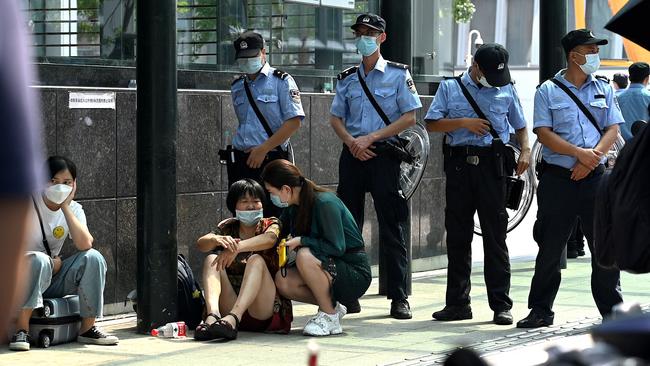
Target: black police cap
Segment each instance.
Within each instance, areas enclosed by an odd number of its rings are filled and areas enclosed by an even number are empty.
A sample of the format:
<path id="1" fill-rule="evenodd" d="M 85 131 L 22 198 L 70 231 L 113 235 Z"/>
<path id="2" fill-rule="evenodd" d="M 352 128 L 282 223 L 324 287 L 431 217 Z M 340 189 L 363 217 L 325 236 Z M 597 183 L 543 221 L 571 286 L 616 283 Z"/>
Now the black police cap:
<path id="1" fill-rule="evenodd" d="M 650 75 L 650 65 L 645 62 L 636 62 L 630 65 L 628 70 L 629 72 L 629 77 L 630 81 L 638 83 L 643 81 L 647 77 Z"/>
<path id="2" fill-rule="evenodd" d="M 511 82 L 511 77 L 508 66 L 509 55 L 507 50 L 499 44 L 495 43 L 488 43 L 479 47 L 475 53 L 474 57 L 474 61 L 478 64 L 481 71 L 484 75 L 490 85 L 498 87 L 504 86 Z"/>
<path id="3" fill-rule="evenodd" d="M 386 22 L 381 16 L 371 13 L 365 13 L 367 14 L 362 14 L 357 17 L 356 23 L 351 26 L 354 31 L 358 26 L 363 25 L 368 27 L 379 31 L 384 32 L 386 27 Z"/>
<path id="4" fill-rule="evenodd" d="M 608 39 L 596 38 L 593 34 L 589 29 L 578 29 L 569 32 L 561 39 L 561 43 L 566 54 L 568 55 L 569 52 L 577 46 L 582 45 L 590 45 L 594 44 L 599 45 L 604 45 L 608 44 Z"/>
<path id="5" fill-rule="evenodd" d="M 252 31 L 248 31 L 241 34 L 233 43 L 236 50 L 236 58 L 248 58 L 257 56 L 264 47 L 264 41 L 262 36 L 258 33 Z"/>

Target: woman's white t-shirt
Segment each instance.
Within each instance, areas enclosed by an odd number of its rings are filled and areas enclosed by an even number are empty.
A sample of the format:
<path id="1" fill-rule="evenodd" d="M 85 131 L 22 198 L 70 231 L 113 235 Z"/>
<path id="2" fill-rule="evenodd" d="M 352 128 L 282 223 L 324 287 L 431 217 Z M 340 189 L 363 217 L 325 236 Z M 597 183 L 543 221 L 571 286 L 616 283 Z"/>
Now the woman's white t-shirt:
<path id="1" fill-rule="evenodd" d="M 43 228 L 51 251 L 53 256 L 57 256 L 60 252 L 64 243 L 66 236 L 70 236 L 68 225 L 62 210 L 52 211 L 46 206 L 41 195 L 34 198 L 43 222 Z M 47 254 L 47 252 L 43 244 L 42 233 L 37 213 L 32 209 L 32 229 L 33 235 L 28 245 L 27 251 L 39 251 Z M 87 225 L 86 217 L 83 209 L 81 205 L 73 200 L 70 204 L 71 211 L 83 226 Z"/>

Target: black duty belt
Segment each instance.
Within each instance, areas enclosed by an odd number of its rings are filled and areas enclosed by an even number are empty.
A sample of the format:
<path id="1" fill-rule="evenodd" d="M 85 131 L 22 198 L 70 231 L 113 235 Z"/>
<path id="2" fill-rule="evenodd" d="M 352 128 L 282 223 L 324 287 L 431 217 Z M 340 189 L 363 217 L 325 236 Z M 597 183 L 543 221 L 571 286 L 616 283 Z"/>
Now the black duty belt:
<path id="1" fill-rule="evenodd" d="M 443 150 L 445 157 L 450 158 L 462 158 L 464 157 L 467 164 L 473 165 L 477 166 L 482 159 L 479 157 L 488 158 L 493 156 L 494 152 L 491 146 L 487 147 L 474 146 L 470 145 L 454 146 L 445 145 L 443 146 Z"/>
<path id="2" fill-rule="evenodd" d="M 548 173 L 553 175 L 567 179 L 570 179 L 572 175 L 572 170 L 553 164 L 546 163 L 543 169 L 544 173 Z M 600 164 L 584 178 L 590 178 L 594 176 L 598 176 L 604 173 L 605 169 L 605 165 Z"/>

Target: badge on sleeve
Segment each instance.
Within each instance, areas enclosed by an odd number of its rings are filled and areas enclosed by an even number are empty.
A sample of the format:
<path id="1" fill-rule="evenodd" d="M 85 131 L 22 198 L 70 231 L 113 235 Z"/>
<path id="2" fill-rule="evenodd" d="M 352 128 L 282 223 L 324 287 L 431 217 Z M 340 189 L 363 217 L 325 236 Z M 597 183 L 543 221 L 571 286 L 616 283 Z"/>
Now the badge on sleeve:
<path id="1" fill-rule="evenodd" d="M 65 230 L 62 226 L 58 226 L 53 229 L 53 236 L 57 239 L 61 239 L 65 234 Z"/>
<path id="2" fill-rule="evenodd" d="M 406 81 L 406 84 L 409 91 L 413 94 L 417 93 L 416 92 L 416 88 L 414 82 L 412 78 L 408 78 Z"/>
<path id="3" fill-rule="evenodd" d="M 300 93 L 298 89 L 290 89 L 290 95 L 294 103 L 300 103 L 301 101 L 300 97 Z"/>

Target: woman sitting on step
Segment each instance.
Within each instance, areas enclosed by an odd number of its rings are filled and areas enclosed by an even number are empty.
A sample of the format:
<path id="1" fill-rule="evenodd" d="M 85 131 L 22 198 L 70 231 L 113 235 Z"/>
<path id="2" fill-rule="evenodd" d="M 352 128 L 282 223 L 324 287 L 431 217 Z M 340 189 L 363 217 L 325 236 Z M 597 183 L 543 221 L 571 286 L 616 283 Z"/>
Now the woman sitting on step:
<path id="1" fill-rule="evenodd" d="M 252 179 L 244 179 L 231 184 L 226 200 L 227 207 L 235 217 L 221 221 L 215 230 L 199 238 L 197 242 L 199 250 L 212 253 L 206 257 L 203 267 L 203 283 L 208 314 L 202 323 L 196 328 L 194 336 L 195 340 L 205 340 L 220 339 L 232 340 L 237 338 L 238 330 L 262 332 L 288 333 L 293 319 L 291 302 L 283 298 L 276 290 L 273 277 L 279 268 L 276 245 L 280 231 L 280 225 L 277 218 L 263 218 L 263 203 L 266 197 L 264 189 Z"/>

